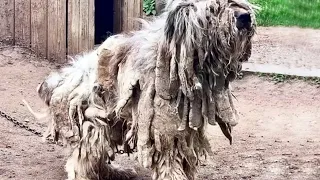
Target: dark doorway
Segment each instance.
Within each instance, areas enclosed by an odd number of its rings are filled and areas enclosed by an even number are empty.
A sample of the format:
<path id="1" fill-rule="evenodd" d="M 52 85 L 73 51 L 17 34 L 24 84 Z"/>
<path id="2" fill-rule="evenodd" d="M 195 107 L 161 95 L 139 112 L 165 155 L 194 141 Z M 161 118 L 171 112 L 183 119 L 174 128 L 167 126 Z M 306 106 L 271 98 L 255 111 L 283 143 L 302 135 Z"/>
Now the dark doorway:
<path id="1" fill-rule="evenodd" d="M 95 44 L 100 44 L 109 36 L 113 33 L 113 21 L 114 9 L 113 11 L 114 4 L 114 0 L 95 0 Z"/>

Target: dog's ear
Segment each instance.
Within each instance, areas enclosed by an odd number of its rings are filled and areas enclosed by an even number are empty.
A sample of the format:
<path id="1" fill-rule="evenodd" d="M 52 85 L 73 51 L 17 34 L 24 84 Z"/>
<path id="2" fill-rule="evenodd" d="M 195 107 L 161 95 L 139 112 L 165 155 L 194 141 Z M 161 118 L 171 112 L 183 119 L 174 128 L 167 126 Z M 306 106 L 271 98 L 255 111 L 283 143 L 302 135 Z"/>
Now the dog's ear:
<path id="1" fill-rule="evenodd" d="M 190 13 L 194 12 L 196 11 L 195 7 L 193 3 L 188 3 L 182 2 L 184 3 L 180 3 L 177 7 L 170 11 L 166 20 L 165 29 L 165 38 L 170 42 L 175 34 L 176 38 L 181 38 L 182 35 L 185 34 L 186 28 L 187 28 L 187 24 L 190 23 L 189 17 Z"/>

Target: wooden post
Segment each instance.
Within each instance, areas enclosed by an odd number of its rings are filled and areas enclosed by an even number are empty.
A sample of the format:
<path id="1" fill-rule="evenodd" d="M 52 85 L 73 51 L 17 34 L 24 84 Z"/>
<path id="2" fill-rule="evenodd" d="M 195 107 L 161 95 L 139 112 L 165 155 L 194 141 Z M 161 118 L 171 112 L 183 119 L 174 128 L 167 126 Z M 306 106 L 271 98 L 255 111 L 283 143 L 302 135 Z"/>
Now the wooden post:
<path id="1" fill-rule="evenodd" d="M 128 29 L 128 1 L 131 1 L 129 0 L 122 0 L 121 8 L 121 12 L 119 13 L 122 13 L 122 18 L 121 31 L 127 31 Z"/>
<path id="2" fill-rule="evenodd" d="M 73 55 L 93 49 L 94 45 L 94 36 L 95 32 L 94 25 L 94 17 L 95 19 L 94 11 L 95 9 L 94 4 L 94 0 L 68 0 L 68 33 L 67 31 L 68 37 L 67 41 L 68 45 L 68 55 Z"/>
<path id="3" fill-rule="evenodd" d="M 13 44 L 14 40 L 14 1 L 12 0 L 0 0 L 0 41 L 3 41 L 7 43 Z"/>
<path id="4" fill-rule="evenodd" d="M 93 0 L 89 0 L 89 11 L 88 15 L 89 21 L 89 32 L 88 37 L 89 35 L 88 40 L 88 47 L 89 49 L 93 49 L 94 48 L 95 40 L 95 1 Z"/>
<path id="5" fill-rule="evenodd" d="M 93 1 L 91 0 L 80 0 L 80 36 L 79 45 L 79 49 L 81 52 L 86 51 L 87 51 L 90 49 L 89 44 L 89 1 Z"/>
<path id="6" fill-rule="evenodd" d="M 136 18 L 141 18 L 143 14 L 143 0 L 134 0 L 134 4 L 135 10 L 133 14 L 133 17 Z M 141 27 L 140 23 L 136 20 L 134 20 L 133 26 L 132 28 L 136 30 L 140 29 Z"/>
<path id="7" fill-rule="evenodd" d="M 80 26 L 80 0 L 69 0 L 68 3 L 68 30 L 67 34 L 68 38 L 67 40 L 68 46 L 68 55 L 74 55 L 78 53 L 79 52 L 79 48 Z"/>
<path id="8" fill-rule="evenodd" d="M 47 57 L 47 16 L 48 18 L 47 11 L 47 0 L 31 0 L 31 48 L 39 55 L 43 57 Z"/>
<path id="9" fill-rule="evenodd" d="M 138 23 L 137 18 L 141 18 L 141 17 L 143 10 L 143 0 L 127 0 L 127 25 L 125 29 L 126 30 L 130 31 L 131 30 L 137 30 L 140 28 L 139 21 Z"/>
<path id="10" fill-rule="evenodd" d="M 137 22 L 136 18 L 140 18 L 142 17 L 143 9 L 143 0 L 115 0 L 114 8 L 115 12 L 114 21 L 114 31 L 117 33 L 124 31 L 127 31 L 139 29 L 140 25 L 139 22 Z"/>
<path id="11" fill-rule="evenodd" d="M 66 61 L 66 56 L 67 34 L 66 30 L 67 22 L 66 16 L 67 12 L 67 5 L 66 0 L 48 0 L 48 53 L 48 59 L 51 60 L 55 60 L 59 63 L 65 63 Z"/>
<path id="12" fill-rule="evenodd" d="M 15 43 L 16 45 L 27 46 L 29 47 L 31 43 L 31 27 L 30 29 L 31 21 L 31 17 L 30 0 L 15 0 Z"/>
<path id="13" fill-rule="evenodd" d="M 122 6 L 123 0 L 114 0 L 114 9 L 113 28 L 114 33 L 120 33 L 122 30 L 122 23 L 123 25 L 122 17 L 123 13 L 122 12 Z"/>

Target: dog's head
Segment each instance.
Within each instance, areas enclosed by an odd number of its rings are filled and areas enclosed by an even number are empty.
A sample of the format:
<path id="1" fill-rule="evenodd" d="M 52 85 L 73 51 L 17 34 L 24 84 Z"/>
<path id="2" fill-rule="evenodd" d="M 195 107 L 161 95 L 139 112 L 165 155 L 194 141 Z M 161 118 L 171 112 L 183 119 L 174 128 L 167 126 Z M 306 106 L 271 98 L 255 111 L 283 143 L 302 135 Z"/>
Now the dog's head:
<path id="1" fill-rule="evenodd" d="M 258 7 L 251 4 L 245 0 L 169 0 L 165 10 L 168 14 L 164 32 L 165 32 L 166 41 L 170 42 L 174 41 L 179 44 L 180 42 L 184 40 L 192 46 L 209 46 L 215 50 L 212 51 L 218 52 L 214 55 L 220 57 L 212 57 L 218 59 L 235 59 L 239 60 L 246 51 L 249 46 L 251 49 L 251 41 L 252 37 L 255 33 L 256 25 L 255 11 Z"/>
<path id="2" fill-rule="evenodd" d="M 236 26 L 239 30 L 244 29 L 252 29 L 255 25 L 255 17 L 254 10 L 256 10 L 260 9 L 259 7 L 254 5 L 250 3 L 246 0 L 166 0 L 166 6 L 164 10 L 165 12 L 169 12 L 172 11 L 177 8 L 183 4 L 189 4 L 198 8 L 201 8 L 198 10 L 203 11 L 202 7 L 207 9 L 209 8 L 215 16 L 218 12 L 220 15 L 224 11 L 228 12 L 229 11 L 234 17 L 236 22 Z"/>
<path id="3" fill-rule="evenodd" d="M 253 9 L 253 8 L 257 8 L 256 7 L 243 0 L 229 0 L 228 3 L 228 7 L 233 15 L 234 15 L 235 20 L 234 24 L 236 28 L 240 31 L 246 30 L 248 31 L 252 31 L 256 26 L 256 22 L 255 15 Z"/>

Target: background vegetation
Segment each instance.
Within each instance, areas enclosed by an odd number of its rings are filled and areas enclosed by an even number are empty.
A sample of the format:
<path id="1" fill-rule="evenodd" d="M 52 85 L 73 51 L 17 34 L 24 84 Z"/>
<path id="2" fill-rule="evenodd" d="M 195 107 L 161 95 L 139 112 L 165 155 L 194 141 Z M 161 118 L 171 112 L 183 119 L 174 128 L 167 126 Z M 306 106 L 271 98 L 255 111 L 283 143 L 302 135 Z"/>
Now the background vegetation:
<path id="1" fill-rule="evenodd" d="M 257 18 L 259 26 L 294 26 L 316 28 L 320 28 L 320 0 L 248 0 L 251 2 L 260 6 L 263 9 L 257 13 Z M 155 0 L 144 0 L 143 7 L 144 12 L 148 15 L 156 15 L 155 4 Z"/>
<path id="2" fill-rule="evenodd" d="M 297 26 L 301 27 L 320 28 L 320 0 L 248 0 L 253 3 L 259 5 L 262 9 L 257 15 L 258 24 L 261 26 Z"/>
<path id="3" fill-rule="evenodd" d="M 155 0 L 144 0 L 143 5 L 143 10 L 147 16 L 151 15 L 155 15 L 156 13 L 155 4 Z"/>

